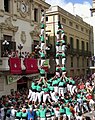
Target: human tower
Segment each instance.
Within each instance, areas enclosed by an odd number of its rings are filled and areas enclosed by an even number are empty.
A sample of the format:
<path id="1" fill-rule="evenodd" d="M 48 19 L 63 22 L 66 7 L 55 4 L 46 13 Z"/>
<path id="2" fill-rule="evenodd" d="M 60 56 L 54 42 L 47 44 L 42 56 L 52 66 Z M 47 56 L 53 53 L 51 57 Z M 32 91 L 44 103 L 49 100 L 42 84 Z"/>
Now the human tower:
<path id="1" fill-rule="evenodd" d="M 40 57 L 40 64 L 39 66 L 40 76 L 39 80 L 35 81 L 32 81 L 31 88 L 29 91 L 29 96 L 28 94 L 29 101 L 32 101 L 32 105 L 33 104 L 38 106 L 38 111 L 44 111 L 43 115 L 39 117 L 41 118 L 45 118 L 46 116 L 45 105 L 48 109 L 48 105 L 50 105 L 52 107 L 53 111 L 55 110 L 55 111 L 52 116 L 53 116 L 55 112 L 56 114 L 56 110 L 54 108 L 59 107 L 59 109 L 62 108 L 58 106 L 60 104 L 61 107 L 63 104 L 63 101 L 65 101 L 65 94 L 67 94 L 67 83 L 69 80 L 71 87 L 68 88 L 70 88 L 76 83 L 73 80 L 66 77 L 66 65 L 65 67 L 66 59 L 66 54 L 65 56 L 66 50 L 66 43 L 64 39 L 64 32 L 63 27 L 60 23 L 60 21 L 58 21 L 58 29 L 56 37 L 57 37 L 56 44 L 56 71 L 55 76 L 47 80 L 46 75 L 46 71 L 44 69 L 44 63 L 46 59 L 46 51 L 50 49 L 46 46 L 46 41 L 45 36 L 46 38 L 45 31 L 45 26 L 46 28 L 45 21 L 45 13 L 43 9 L 41 12 L 42 13 L 41 24 L 40 44 L 35 48 L 38 48 Z M 72 94 L 74 94 L 74 89 L 73 92 L 72 92 L 71 88 L 69 91 L 73 93 Z M 59 104 L 58 103 L 59 101 Z M 56 115 L 57 117 L 57 114 Z"/>

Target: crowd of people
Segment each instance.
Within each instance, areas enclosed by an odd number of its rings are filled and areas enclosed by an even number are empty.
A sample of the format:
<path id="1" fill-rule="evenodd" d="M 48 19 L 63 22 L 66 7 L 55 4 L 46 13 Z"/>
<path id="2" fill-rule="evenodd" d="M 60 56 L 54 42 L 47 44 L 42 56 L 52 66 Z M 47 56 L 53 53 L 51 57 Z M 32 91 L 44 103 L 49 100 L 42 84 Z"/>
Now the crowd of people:
<path id="1" fill-rule="evenodd" d="M 95 105 L 94 98 L 95 89 L 94 84 L 94 76 L 92 79 L 91 76 L 88 80 L 82 81 L 79 84 L 74 80 L 70 77 L 64 77 L 59 78 L 58 76 L 54 76 L 54 77 L 48 80 L 45 78 L 46 79 L 40 78 L 39 80 L 35 81 L 32 82 L 31 87 L 29 90 L 24 88 L 18 91 L 16 91 L 10 95 L 5 95 L 0 98 L 0 119 L 3 120 L 82 120 L 84 119 L 83 115 L 87 112 L 92 112 L 94 109 L 94 103 Z"/>

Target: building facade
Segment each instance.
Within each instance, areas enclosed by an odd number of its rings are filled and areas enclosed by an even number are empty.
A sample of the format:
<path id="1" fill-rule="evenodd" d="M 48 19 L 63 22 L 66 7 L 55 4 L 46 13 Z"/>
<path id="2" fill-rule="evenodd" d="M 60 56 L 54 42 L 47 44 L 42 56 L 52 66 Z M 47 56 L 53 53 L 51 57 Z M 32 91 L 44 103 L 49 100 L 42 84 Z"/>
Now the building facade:
<path id="1" fill-rule="evenodd" d="M 48 4 L 43 0 L 22 0 L 24 1 L 18 0 L 1 0 L 0 5 L 0 95 L 9 94 L 12 89 L 17 90 L 17 82 L 13 82 L 12 84 L 8 84 L 8 79 L 7 81 L 6 77 L 11 74 L 7 72 L 9 72 L 8 57 L 5 57 L 4 54 L 6 50 L 9 51 L 14 51 L 19 50 L 18 48 L 19 44 L 22 44 L 23 46 L 21 53 L 26 51 L 30 53 L 33 52 L 34 47 L 39 43 L 40 25 L 41 14 L 41 10 L 45 10 L 49 8 L 51 6 Z M 9 43 L 7 44 L 3 44 L 5 40 Z M 34 77 L 36 76 L 34 75 L 33 75 Z M 18 79 L 18 77 L 15 78 Z"/>
<path id="2" fill-rule="evenodd" d="M 63 29 L 65 33 L 65 37 L 64 38 L 67 44 L 68 48 L 66 52 L 67 56 L 66 64 L 68 76 L 73 76 L 86 75 L 84 74 L 88 73 L 90 62 L 91 55 L 93 55 L 94 44 L 93 43 L 93 27 L 85 22 L 84 22 L 82 18 L 76 15 L 76 16 L 73 15 L 69 13 L 63 9 L 58 6 L 51 6 L 47 12 L 46 13 L 47 18 L 46 21 L 47 28 L 46 26 L 47 35 L 48 33 L 50 40 L 49 38 L 51 45 L 52 43 L 52 54 L 54 54 L 55 49 L 56 33 L 57 35 L 58 25 L 58 20 L 63 25 Z"/>

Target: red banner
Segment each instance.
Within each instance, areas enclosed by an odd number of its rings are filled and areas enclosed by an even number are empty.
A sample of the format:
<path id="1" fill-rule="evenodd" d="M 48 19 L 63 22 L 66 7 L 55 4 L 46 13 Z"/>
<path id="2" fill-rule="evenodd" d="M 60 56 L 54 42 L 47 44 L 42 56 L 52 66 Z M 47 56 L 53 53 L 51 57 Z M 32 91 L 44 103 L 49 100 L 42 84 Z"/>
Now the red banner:
<path id="1" fill-rule="evenodd" d="M 13 74 L 21 74 L 22 73 L 21 64 L 21 59 L 19 58 L 10 58 L 9 61 L 10 68 L 10 72 Z"/>
<path id="2" fill-rule="evenodd" d="M 30 74 L 33 73 L 38 73 L 38 70 L 37 59 L 29 58 L 25 58 L 24 60 L 24 64 L 26 68 L 26 73 Z"/>

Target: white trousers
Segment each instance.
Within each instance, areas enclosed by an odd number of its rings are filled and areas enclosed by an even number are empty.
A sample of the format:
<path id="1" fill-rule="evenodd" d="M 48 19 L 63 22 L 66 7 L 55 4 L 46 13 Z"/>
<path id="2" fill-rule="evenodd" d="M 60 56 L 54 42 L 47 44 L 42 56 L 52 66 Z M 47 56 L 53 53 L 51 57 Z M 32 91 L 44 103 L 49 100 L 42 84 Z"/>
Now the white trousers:
<path id="1" fill-rule="evenodd" d="M 44 29 L 41 29 L 41 35 L 44 35 Z"/>
<path id="2" fill-rule="evenodd" d="M 49 94 L 47 94 L 43 93 L 43 102 L 46 102 L 46 100 L 49 96 Z"/>
<path id="3" fill-rule="evenodd" d="M 59 65 L 59 59 L 56 59 L 56 64 Z"/>
<path id="4" fill-rule="evenodd" d="M 45 43 L 41 43 L 41 50 L 44 50 L 45 48 Z"/>
<path id="5" fill-rule="evenodd" d="M 64 88 L 63 87 L 59 87 L 59 96 L 61 96 L 61 94 L 64 98 Z"/>
<path id="6" fill-rule="evenodd" d="M 65 65 L 66 58 L 62 58 L 62 65 Z"/>
<path id="7" fill-rule="evenodd" d="M 54 86 L 54 91 L 55 93 L 59 93 L 58 90 L 58 86 Z"/>
<path id="8" fill-rule="evenodd" d="M 41 66 L 43 66 L 43 65 L 45 61 L 46 60 L 42 60 L 41 58 Z"/>
<path id="9" fill-rule="evenodd" d="M 63 41 L 64 35 L 64 33 L 61 34 L 61 38 Z"/>
<path id="10" fill-rule="evenodd" d="M 62 45 L 62 51 L 65 51 L 66 45 Z"/>

